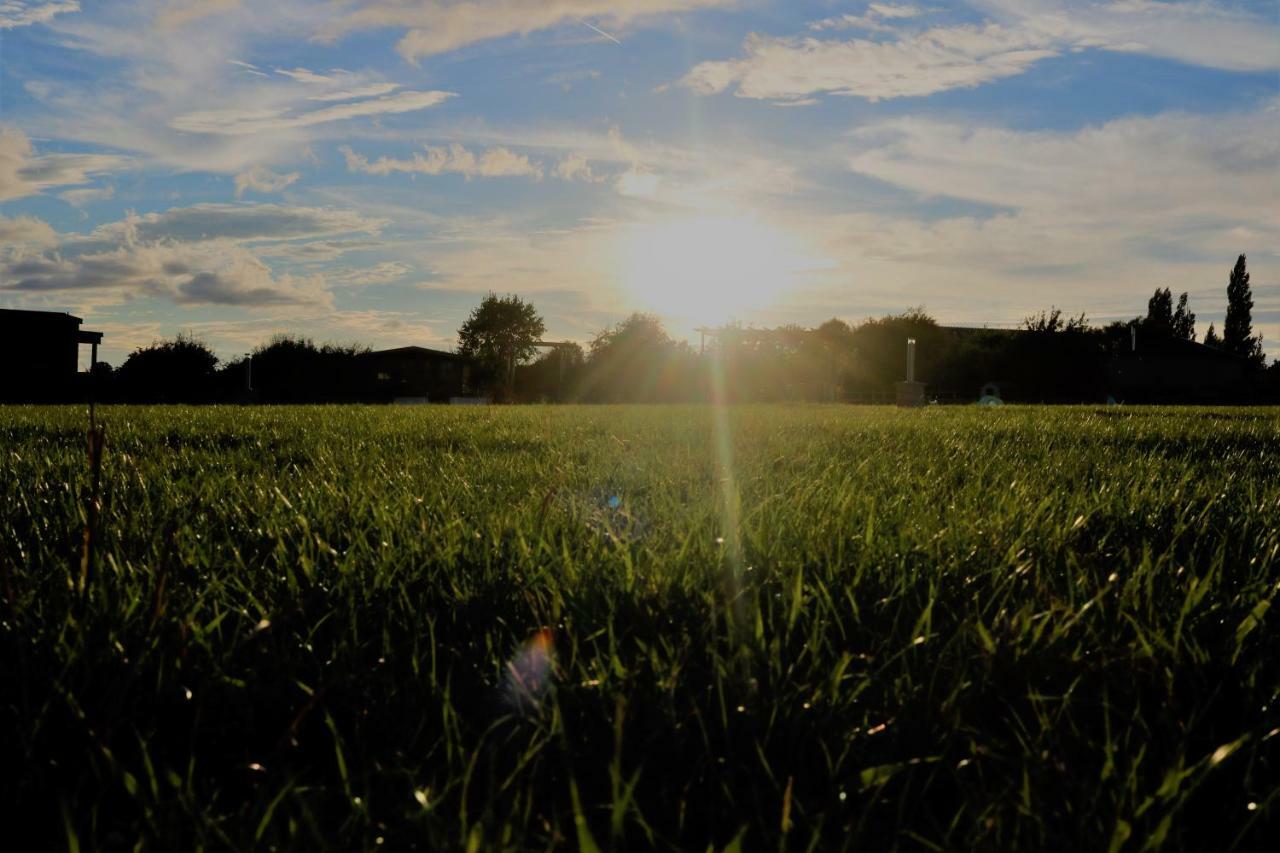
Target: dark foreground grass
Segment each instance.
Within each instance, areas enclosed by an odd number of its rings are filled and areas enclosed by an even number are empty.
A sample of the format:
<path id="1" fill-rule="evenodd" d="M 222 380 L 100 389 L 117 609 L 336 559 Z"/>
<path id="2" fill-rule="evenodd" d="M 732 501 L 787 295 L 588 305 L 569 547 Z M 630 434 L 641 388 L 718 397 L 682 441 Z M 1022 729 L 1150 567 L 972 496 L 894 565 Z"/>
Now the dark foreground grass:
<path id="1" fill-rule="evenodd" d="M 1280 633 L 1272 605 L 1280 588 L 1280 413 L 1275 410 L 738 408 L 554 408 L 107 408 L 102 520 L 93 576 L 84 597 L 76 594 L 88 474 L 80 409 L 0 409 L 0 802 L 7 836 L 54 848 L 665 849 L 1266 849 L 1274 840 L 1280 806 Z"/>

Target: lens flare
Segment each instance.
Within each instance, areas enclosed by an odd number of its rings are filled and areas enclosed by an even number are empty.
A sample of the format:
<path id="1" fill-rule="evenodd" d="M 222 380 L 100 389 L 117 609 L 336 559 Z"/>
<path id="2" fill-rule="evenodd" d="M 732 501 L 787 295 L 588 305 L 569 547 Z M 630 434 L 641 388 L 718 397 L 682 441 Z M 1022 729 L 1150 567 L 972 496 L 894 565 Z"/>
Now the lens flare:
<path id="1" fill-rule="evenodd" d="M 718 347 L 712 351 L 709 365 L 714 439 L 721 501 L 721 535 L 717 541 L 722 545 L 724 555 L 723 584 L 731 627 L 736 639 L 743 627 L 741 593 L 742 560 L 740 529 L 740 496 L 735 478 L 731 429 L 721 353 Z"/>
<path id="2" fill-rule="evenodd" d="M 503 691 L 509 704 L 518 711 L 525 712 L 538 711 L 552 683 L 554 659 L 554 645 L 550 629 L 544 628 L 536 633 L 505 666 Z"/>

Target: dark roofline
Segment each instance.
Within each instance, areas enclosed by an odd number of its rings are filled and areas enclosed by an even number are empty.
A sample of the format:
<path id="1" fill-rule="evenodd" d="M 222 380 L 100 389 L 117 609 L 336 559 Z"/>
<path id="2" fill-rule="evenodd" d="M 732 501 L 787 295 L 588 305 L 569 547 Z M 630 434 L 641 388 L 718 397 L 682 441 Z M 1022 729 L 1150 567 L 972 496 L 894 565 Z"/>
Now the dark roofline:
<path id="1" fill-rule="evenodd" d="M 1001 334 L 1017 334 L 1026 332 L 1027 330 L 1021 326 L 1017 327 L 1001 326 L 973 326 L 951 325 L 939 325 L 937 328 L 942 331 L 960 334 L 994 333 Z"/>
<path id="2" fill-rule="evenodd" d="M 19 315 L 34 318 L 64 318 L 75 321 L 76 324 L 83 324 L 83 319 L 66 312 L 43 311 L 23 309 L 6 309 L 0 308 L 0 315 Z"/>
<path id="3" fill-rule="evenodd" d="M 1232 360 L 1244 363 L 1253 363 L 1250 358 L 1215 346 L 1211 346 L 1202 342 L 1168 337 L 1153 339 L 1149 337 L 1145 340 L 1140 332 L 1137 338 L 1137 349 L 1136 353 L 1126 348 L 1123 355 L 1141 357 L 1144 353 L 1144 346 L 1147 351 L 1157 354 L 1166 353 L 1180 349 L 1184 351 L 1189 355 L 1209 355 L 1226 360 Z"/>
<path id="4" fill-rule="evenodd" d="M 407 355 L 423 355 L 454 360 L 469 361 L 467 357 L 455 353 L 416 346 L 407 346 L 371 352 L 367 355 L 373 357 L 380 356 Z"/>

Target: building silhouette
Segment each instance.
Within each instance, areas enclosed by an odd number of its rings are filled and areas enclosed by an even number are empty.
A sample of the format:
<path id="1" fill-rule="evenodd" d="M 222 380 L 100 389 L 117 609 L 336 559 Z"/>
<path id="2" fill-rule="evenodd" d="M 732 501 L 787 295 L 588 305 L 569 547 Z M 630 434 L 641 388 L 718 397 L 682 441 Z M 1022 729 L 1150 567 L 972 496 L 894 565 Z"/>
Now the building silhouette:
<path id="1" fill-rule="evenodd" d="M 79 372 L 80 345 L 90 344 L 90 371 L 97 361 L 97 349 L 103 333 L 81 329 L 82 319 L 67 313 L 23 310 L 0 309 L 0 400 L 49 402 L 73 399 L 84 394 L 87 376 Z"/>
<path id="2" fill-rule="evenodd" d="M 416 346 L 405 347 L 371 352 L 363 356 L 372 382 L 371 389 L 374 399 L 383 401 L 400 400 L 426 400 L 432 402 L 442 402 L 470 393 L 472 366 L 470 359 L 458 354 Z"/>

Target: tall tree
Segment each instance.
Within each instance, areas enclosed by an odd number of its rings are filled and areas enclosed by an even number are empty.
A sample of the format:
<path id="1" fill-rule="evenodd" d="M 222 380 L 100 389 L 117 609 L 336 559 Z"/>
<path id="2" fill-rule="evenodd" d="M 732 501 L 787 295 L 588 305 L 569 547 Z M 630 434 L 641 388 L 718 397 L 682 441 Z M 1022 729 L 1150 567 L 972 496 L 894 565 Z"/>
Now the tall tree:
<path id="1" fill-rule="evenodd" d="M 1223 341 L 1216 331 L 1215 326 L 1211 323 L 1203 342 L 1205 345 L 1213 347 L 1221 347 Z"/>
<path id="2" fill-rule="evenodd" d="M 1192 341 L 1196 339 L 1195 325 L 1197 316 L 1189 309 L 1189 297 L 1187 292 L 1183 292 L 1180 296 L 1175 310 L 1172 316 L 1171 329 L 1173 336 L 1178 339 Z"/>
<path id="3" fill-rule="evenodd" d="M 499 381 L 508 398 L 512 395 L 515 367 L 528 361 L 536 352 L 535 344 L 545 332 L 545 323 L 533 305 L 514 294 L 501 298 L 491 291 L 458 330 L 459 354 L 475 359 L 487 381 Z"/>
<path id="4" fill-rule="evenodd" d="M 1172 334 L 1174 319 L 1172 294 L 1169 288 L 1157 288 L 1148 303 L 1148 313 L 1143 322 L 1143 331 L 1153 337 L 1167 337 Z"/>
<path id="5" fill-rule="evenodd" d="M 1251 310 L 1254 304 L 1249 282 L 1250 278 L 1246 265 L 1246 254 L 1240 254 L 1230 274 L 1227 291 L 1228 303 L 1223 332 L 1223 348 L 1229 352 L 1249 358 L 1261 365 L 1263 361 L 1261 337 L 1252 334 Z"/>

